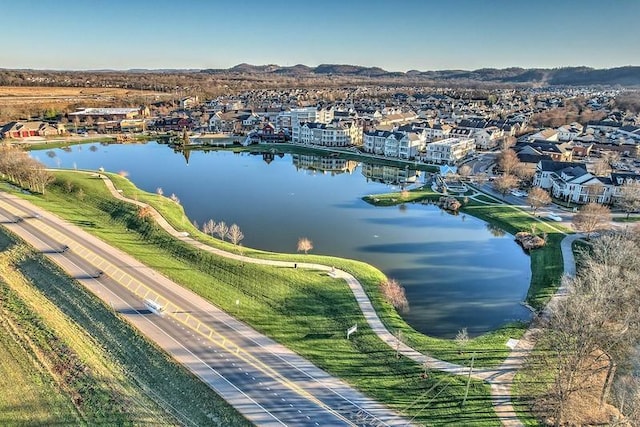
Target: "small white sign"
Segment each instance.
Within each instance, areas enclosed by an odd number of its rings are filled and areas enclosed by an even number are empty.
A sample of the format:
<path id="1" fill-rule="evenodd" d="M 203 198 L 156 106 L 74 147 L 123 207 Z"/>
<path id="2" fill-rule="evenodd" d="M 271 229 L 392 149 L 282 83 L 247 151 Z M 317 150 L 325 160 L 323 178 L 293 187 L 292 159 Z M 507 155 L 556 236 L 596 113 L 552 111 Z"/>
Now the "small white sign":
<path id="1" fill-rule="evenodd" d="M 507 347 L 511 349 L 513 349 L 516 347 L 519 342 L 519 340 L 513 339 L 509 339 L 506 344 Z"/>
<path id="2" fill-rule="evenodd" d="M 355 324 L 355 325 L 347 330 L 347 339 L 349 339 L 351 334 L 355 333 L 357 330 L 357 324 Z"/>

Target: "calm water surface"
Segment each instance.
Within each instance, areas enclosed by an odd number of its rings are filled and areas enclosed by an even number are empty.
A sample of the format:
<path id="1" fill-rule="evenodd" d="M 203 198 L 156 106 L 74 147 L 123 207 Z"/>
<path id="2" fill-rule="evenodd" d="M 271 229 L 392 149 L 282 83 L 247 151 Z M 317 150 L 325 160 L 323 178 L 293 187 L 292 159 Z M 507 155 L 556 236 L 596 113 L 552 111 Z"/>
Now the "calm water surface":
<path id="1" fill-rule="evenodd" d="M 190 219 L 201 224 L 210 218 L 238 224 L 245 234 L 244 245 L 279 252 L 295 252 L 298 238 L 304 235 L 313 241 L 315 253 L 358 259 L 373 264 L 405 286 L 411 309 L 403 317 L 416 329 L 432 336 L 452 337 L 465 326 L 473 336 L 494 329 L 510 321 L 529 318 L 531 313 L 519 303 L 525 299 L 530 280 L 530 261 L 510 235 L 495 236 L 483 221 L 464 215 L 453 216 L 433 206 L 412 204 L 401 207 L 373 207 L 362 201 L 361 196 L 398 190 L 392 183 L 394 175 L 408 172 L 333 159 L 324 159 L 286 155 L 282 156 L 235 154 L 228 152 L 191 152 L 188 164 L 183 155 L 174 153 L 168 146 L 149 143 L 140 145 L 111 145 L 89 144 L 32 153 L 34 157 L 52 167 L 94 169 L 101 167 L 113 172 L 126 171 L 137 186 L 152 193 L 160 186 L 166 195 L 176 193 Z M 424 179 L 408 171 L 418 184 Z M 376 177 L 385 178 L 389 184 L 374 181 Z M 314 165 L 315 171 L 305 168 Z M 338 170 L 321 171 L 317 168 Z"/>

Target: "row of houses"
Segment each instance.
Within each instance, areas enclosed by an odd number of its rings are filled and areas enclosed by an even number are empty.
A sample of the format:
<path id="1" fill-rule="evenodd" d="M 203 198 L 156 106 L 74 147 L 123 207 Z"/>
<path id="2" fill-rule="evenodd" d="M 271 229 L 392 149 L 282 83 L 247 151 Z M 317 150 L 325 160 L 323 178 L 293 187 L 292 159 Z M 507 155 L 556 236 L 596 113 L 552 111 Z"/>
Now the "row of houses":
<path id="1" fill-rule="evenodd" d="M 592 202 L 607 204 L 614 203 L 619 195 L 622 186 L 631 182 L 640 182 L 640 174 L 613 172 L 608 176 L 596 176 L 588 172 L 584 164 L 573 162 L 561 162 L 550 160 L 543 160 L 538 163 L 534 178 L 533 185 L 548 190 L 556 198 L 569 202 L 581 204 Z"/>

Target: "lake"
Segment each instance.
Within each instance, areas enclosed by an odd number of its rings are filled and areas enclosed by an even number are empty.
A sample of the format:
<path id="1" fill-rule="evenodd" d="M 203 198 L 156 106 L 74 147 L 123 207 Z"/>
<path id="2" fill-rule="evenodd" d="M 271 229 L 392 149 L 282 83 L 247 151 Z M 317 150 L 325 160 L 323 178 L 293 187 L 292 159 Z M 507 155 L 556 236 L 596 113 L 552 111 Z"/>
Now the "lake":
<path id="1" fill-rule="evenodd" d="M 473 337 L 515 320 L 528 320 L 532 314 L 520 304 L 526 296 L 531 276 L 529 258 L 514 241 L 512 236 L 491 230 L 485 222 L 467 215 L 452 215 L 432 205 L 413 204 L 391 207 L 374 207 L 360 199 L 366 195 L 397 191 L 401 181 L 412 187 L 423 182 L 424 172 L 365 164 L 334 158 L 302 155 L 236 154 L 226 151 L 192 151 L 188 159 L 164 145 L 152 143 L 125 145 L 84 144 L 62 149 L 32 152 L 32 156 L 51 167 L 91 169 L 103 168 L 113 172 L 126 171 L 131 181 L 144 190 L 154 193 L 160 186 L 166 196 L 176 194 L 189 218 L 201 224 L 210 219 L 238 224 L 245 235 L 242 245 L 277 252 L 296 252 L 298 237 L 308 237 L 313 243 L 313 253 L 331 255 L 362 260 L 379 268 L 388 276 L 396 279 L 405 287 L 411 310 L 403 316 L 412 327 L 428 335 L 451 338 L 465 326 Z"/>

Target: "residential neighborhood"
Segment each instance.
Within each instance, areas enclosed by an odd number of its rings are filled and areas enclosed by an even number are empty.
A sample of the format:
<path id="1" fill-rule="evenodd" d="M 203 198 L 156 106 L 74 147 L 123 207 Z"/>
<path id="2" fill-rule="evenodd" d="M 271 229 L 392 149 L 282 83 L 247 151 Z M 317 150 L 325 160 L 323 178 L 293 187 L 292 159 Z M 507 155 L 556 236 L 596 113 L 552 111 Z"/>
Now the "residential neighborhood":
<path id="1" fill-rule="evenodd" d="M 520 186 L 540 186 L 559 200 L 579 204 L 595 201 L 607 204 L 615 203 L 621 181 L 637 180 L 640 169 L 640 117 L 615 108 L 615 98 L 622 92 L 618 89 L 586 88 L 545 88 L 497 89 L 493 92 L 452 89 L 425 91 L 415 87 L 396 87 L 393 92 L 383 85 L 365 90 L 359 87 L 348 87 L 327 92 L 310 89 L 256 90 L 209 99 L 188 95 L 169 105 L 164 101 L 134 108 L 104 107 L 79 108 L 51 119 L 12 121 L 1 126 L 0 135 L 7 141 L 33 141 L 78 136 L 122 135 L 175 136 L 181 138 L 185 132 L 193 138 L 186 145 L 218 144 L 216 138 L 233 138 L 244 145 L 277 143 L 319 148 L 345 150 L 382 159 L 392 159 L 430 165 L 458 166 L 473 159 L 480 154 L 512 149 L 518 158 L 520 171 L 527 170 Z M 554 126 L 550 119 L 544 127 L 544 117 L 556 114 L 571 102 L 582 102 L 591 119 L 581 122 L 575 120 Z"/>

